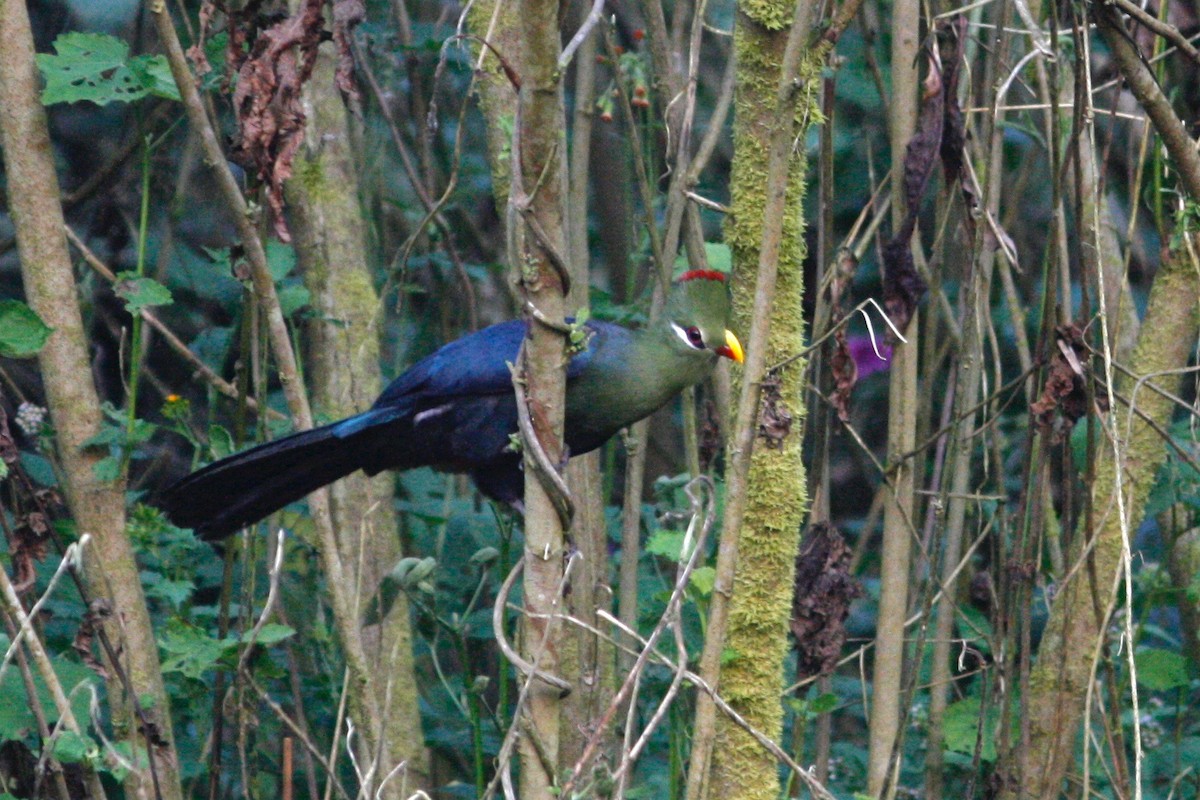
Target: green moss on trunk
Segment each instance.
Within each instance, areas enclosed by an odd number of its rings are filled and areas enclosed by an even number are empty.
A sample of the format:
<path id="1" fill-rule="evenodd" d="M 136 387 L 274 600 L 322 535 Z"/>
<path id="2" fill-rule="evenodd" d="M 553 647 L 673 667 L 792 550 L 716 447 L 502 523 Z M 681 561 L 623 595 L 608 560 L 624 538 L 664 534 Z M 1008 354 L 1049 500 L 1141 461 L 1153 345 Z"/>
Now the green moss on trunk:
<path id="1" fill-rule="evenodd" d="M 1121 469 L 1128 531 L 1136 531 L 1142 520 L 1146 497 L 1166 452 L 1163 441 L 1149 423 L 1137 416 L 1127 428 L 1127 409 L 1118 404 L 1118 426 L 1124 459 L 1115 465 L 1111 447 L 1102 447 L 1091 494 L 1097 530 L 1082 532 L 1076 539 L 1093 545 L 1090 553 L 1081 556 L 1077 548 L 1072 564 L 1079 564 L 1057 594 L 1030 680 L 1030 695 L 1026 706 L 1031 732 L 1027 774 L 1008 781 L 1007 796 L 1058 798 L 1066 773 L 1074 760 L 1076 736 L 1083 713 L 1097 639 L 1103 635 L 1104 615 L 1113 593 L 1123 545 L 1122 527 L 1116 500 L 1116 468 Z M 1186 367 L 1195 338 L 1200 284 L 1195 265 L 1183 256 L 1166 260 L 1154 281 L 1144 322 L 1130 365 L 1136 375 L 1154 375 Z M 1144 385 L 1134 399 L 1145 416 L 1161 427 L 1169 423 L 1173 403 Z M 1179 377 L 1159 377 L 1156 382 L 1175 391 Z M 1120 381 L 1118 391 L 1129 398 L 1135 381 Z"/>
<path id="2" fill-rule="evenodd" d="M 721 670 L 720 691 L 757 730 L 777 741 L 782 733 L 783 664 L 788 648 L 787 624 L 791 610 L 794 564 L 807 497 L 799 431 L 804 412 L 803 363 L 794 363 L 778 374 L 778 393 L 764 391 L 762 404 L 791 415 L 793 430 L 776 445 L 759 439 L 751 460 L 737 569 L 730 608 L 727 650 L 736 654 Z M 791 115 L 777 111 L 776 100 L 787 33 L 781 13 L 790 24 L 795 8 L 790 4 L 773 4 L 774 13 L 739 16 L 734 42 L 739 66 L 735 114 L 735 153 L 731 190 L 731 216 L 725 232 L 734 260 L 734 328 L 749 331 L 763 230 L 769 144 L 778 124 L 790 125 L 792 138 L 802 141 L 808 124 L 820 118 L 811 91 L 818 83 L 824 49 L 809 53 L 801 65 L 795 110 Z M 803 347 L 803 204 L 806 162 L 802 148 L 790 158 L 780 255 L 766 360 L 770 365 L 796 353 Z M 713 756 L 709 796 L 724 798 L 776 798 L 779 791 L 777 761 L 740 728 L 722 719 Z"/>

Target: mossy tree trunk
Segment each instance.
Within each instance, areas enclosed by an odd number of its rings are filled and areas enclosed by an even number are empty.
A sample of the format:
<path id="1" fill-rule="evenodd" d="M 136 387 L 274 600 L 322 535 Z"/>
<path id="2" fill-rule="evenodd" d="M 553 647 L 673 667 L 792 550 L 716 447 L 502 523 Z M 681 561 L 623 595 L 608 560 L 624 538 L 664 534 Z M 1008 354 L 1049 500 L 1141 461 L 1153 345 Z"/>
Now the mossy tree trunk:
<path id="1" fill-rule="evenodd" d="M 379 302 L 370 267 L 357 188 L 359 184 L 349 116 L 335 87 L 332 45 L 322 46 L 313 78 L 303 88 L 309 116 L 304 146 L 297 155 L 294 176 L 286 189 L 298 260 L 318 314 L 307 326 L 309 353 L 307 373 L 318 412 L 335 419 L 360 412 L 372 404 L 382 387 L 379 345 Z M 343 631 L 343 636 L 360 636 L 373 679 L 370 686 L 383 723 L 383 739 L 390 764 L 408 762 L 403 797 L 419 789 L 428 790 L 428 759 L 423 740 L 407 601 L 400 595 L 382 625 Z M 353 607 L 362 610 L 375 594 L 384 575 L 402 557 L 393 502 L 393 477 L 389 472 L 370 478 L 358 472 L 330 486 L 330 505 Z"/>
<path id="2" fill-rule="evenodd" d="M 38 358 L 57 441 L 67 503 L 79 533 L 92 537 L 83 551 L 85 583 L 93 602 L 102 603 L 110 612 L 100 620 L 121 664 L 109 664 L 107 685 L 115 732 L 138 752 L 146 751 L 145 729 L 156 742 L 150 749 L 154 774 L 142 759 L 125 781 L 128 795 L 178 800 L 182 793 L 168 702 L 162 678 L 157 645 L 131 544 L 125 532 L 125 480 L 103 482 L 92 470 L 103 453 L 82 445 L 100 431 L 103 418 L 92 372 L 76 284 L 67 247 L 57 179 L 34 56 L 34 43 L 25 2 L 0 1 L 0 41 L 4 42 L 0 65 L 0 145 L 3 151 L 9 207 L 15 230 L 25 292 L 30 306 L 54 330 Z"/>
<path id="3" fill-rule="evenodd" d="M 1167 452 L 1157 430 L 1169 424 L 1173 403 L 1145 385 L 1131 398 L 1138 381 L 1124 379 L 1116 381 L 1115 393 L 1136 403 L 1139 413 L 1135 416 L 1118 404 L 1104 422 L 1108 436 L 1098 455 L 1091 492 L 1091 530 L 1082 530 L 1065 579 L 1055 596 L 1024 702 L 1030 730 L 1028 748 L 1022 759 L 1024 774 L 1004 776 L 1003 797 L 1058 798 L 1074 758 L 1079 727 L 1088 705 L 1096 650 L 1103 646 L 1106 624 L 1129 545 L 1128 538 L 1139 527 L 1147 494 Z M 1176 373 L 1187 366 L 1197 331 L 1197 304 L 1200 300 L 1200 268 L 1196 254 L 1200 241 L 1192 232 L 1181 231 L 1178 244 L 1167 254 L 1156 275 L 1129 369 L 1136 376 L 1155 376 L 1168 390 L 1177 383 Z M 1200 198 L 1200 159 L 1184 125 L 1126 31 L 1119 11 L 1097 3 L 1090 12 L 1128 86 L 1146 112 L 1191 203 Z M 1113 349 L 1114 341 L 1106 336 L 1104 344 Z M 1106 377 L 1113 371 L 1104 363 Z"/>
<path id="4" fill-rule="evenodd" d="M 1169 426 L 1173 402 L 1144 384 L 1134 399 L 1141 414 L 1131 417 L 1125 407 L 1117 405 L 1116 447 L 1103 446 L 1097 462 L 1091 496 L 1095 529 L 1082 532 L 1069 575 L 1056 594 L 1031 679 L 1026 711 L 1030 721 L 1030 745 L 1025 776 L 1012 776 L 1006 783 L 1006 796 L 1053 799 L 1061 795 L 1063 781 L 1074 759 L 1076 736 L 1084 711 L 1098 641 L 1105 636 L 1105 627 L 1118 583 L 1126 537 L 1139 528 L 1147 495 L 1167 451 L 1156 428 Z M 1180 377 L 1165 374 L 1187 366 L 1197 332 L 1197 305 L 1200 300 L 1200 265 L 1186 252 L 1171 254 L 1158 269 L 1130 367 L 1137 376 L 1161 375 L 1154 381 L 1169 391 L 1177 391 Z M 1130 399 L 1136 380 L 1119 380 L 1116 393 Z M 1118 485 L 1123 495 L 1126 520 L 1122 520 L 1117 500 Z"/>
<path id="5" fill-rule="evenodd" d="M 827 43 L 803 50 L 815 9 L 802 1 L 742 3 L 736 20 L 734 44 L 739 73 L 735 112 L 731 215 L 725 231 L 734 261 L 734 328 L 749 337 L 746 363 L 734 392 L 741 397 L 731 430 L 725 517 L 701 673 L 710 681 L 724 651 L 733 657 L 719 668 L 719 691 L 759 732 L 776 741 L 782 734 L 783 663 L 787 652 L 795 560 L 807 497 L 799 434 L 804 413 L 803 364 L 794 363 L 782 370 L 768 372 L 767 367 L 797 353 L 803 346 L 803 213 L 806 159 L 803 150 L 792 147 L 820 117 L 815 105 Z M 688 788 L 689 798 L 774 798 L 780 794 L 777 761 L 747 733 L 725 717 L 716 718 L 715 747 L 711 747 L 712 703 L 700 695 Z M 760 438 L 760 423 L 771 432 Z"/>

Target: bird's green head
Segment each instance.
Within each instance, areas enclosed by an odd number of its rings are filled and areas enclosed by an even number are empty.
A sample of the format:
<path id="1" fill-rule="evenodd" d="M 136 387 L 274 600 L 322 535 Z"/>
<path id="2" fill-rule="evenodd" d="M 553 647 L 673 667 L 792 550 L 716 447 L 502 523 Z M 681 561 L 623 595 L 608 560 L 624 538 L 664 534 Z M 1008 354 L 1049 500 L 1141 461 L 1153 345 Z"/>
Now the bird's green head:
<path id="1" fill-rule="evenodd" d="M 730 311 L 730 297 L 724 274 L 714 270 L 692 270 L 684 273 L 673 283 L 664 310 L 664 319 L 681 345 L 694 351 L 708 351 L 741 363 L 743 359 L 742 347 L 736 336 L 727 328 Z"/>

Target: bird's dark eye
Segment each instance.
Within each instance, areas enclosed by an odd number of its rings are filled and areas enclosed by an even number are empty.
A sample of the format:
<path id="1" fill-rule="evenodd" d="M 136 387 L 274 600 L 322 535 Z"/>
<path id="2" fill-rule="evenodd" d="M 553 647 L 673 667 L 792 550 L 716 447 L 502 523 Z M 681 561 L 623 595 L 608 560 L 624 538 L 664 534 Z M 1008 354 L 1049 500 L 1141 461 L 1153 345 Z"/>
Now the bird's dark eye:
<path id="1" fill-rule="evenodd" d="M 697 327 L 693 326 L 686 329 L 685 333 L 690 344 L 697 349 L 704 349 L 705 345 L 702 333 Z"/>

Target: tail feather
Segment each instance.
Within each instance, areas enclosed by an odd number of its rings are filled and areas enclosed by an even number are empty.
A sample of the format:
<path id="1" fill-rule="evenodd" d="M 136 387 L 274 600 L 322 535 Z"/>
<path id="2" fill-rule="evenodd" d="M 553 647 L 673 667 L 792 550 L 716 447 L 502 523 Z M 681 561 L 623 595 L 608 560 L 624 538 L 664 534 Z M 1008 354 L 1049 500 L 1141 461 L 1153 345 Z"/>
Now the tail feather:
<path id="1" fill-rule="evenodd" d="M 192 528 L 206 541 L 223 538 L 322 487 L 359 469 L 364 456 L 355 437 L 340 437 L 335 430 L 340 423 L 297 433 L 259 446 L 214 463 L 184 478 L 167 489 L 160 500 L 160 505 L 175 525 Z"/>

